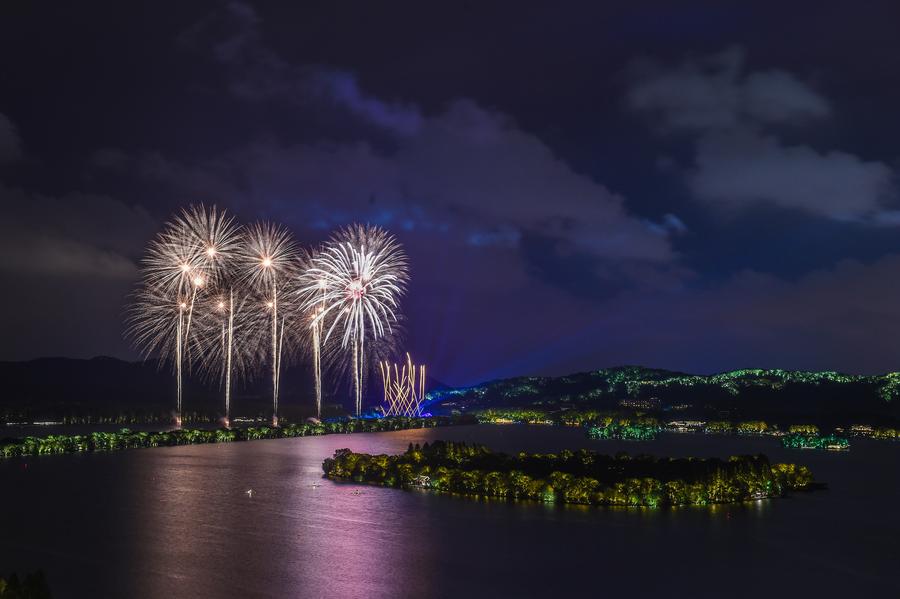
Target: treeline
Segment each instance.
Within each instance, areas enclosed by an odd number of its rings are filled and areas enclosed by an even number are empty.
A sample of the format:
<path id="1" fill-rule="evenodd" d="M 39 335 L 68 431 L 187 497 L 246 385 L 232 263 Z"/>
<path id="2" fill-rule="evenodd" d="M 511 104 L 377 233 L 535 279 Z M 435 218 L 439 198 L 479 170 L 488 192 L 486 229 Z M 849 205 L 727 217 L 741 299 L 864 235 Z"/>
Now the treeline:
<path id="1" fill-rule="evenodd" d="M 782 443 L 785 448 L 801 449 L 849 450 L 850 444 L 847 438 L 830 435 L 823 436 L 812 434 L 805 434 L 797 433 L 787 435 L 782 438 Z"/>
<path id="2" fill-rule="evenodd" d="M 585 426 L 589 438 L 596 439 L 654 440 L 661 429 L 660 423 L 653 417 L 626 416 L 594 410 L 581 410 L 551 411 L 528 409 L 507 408 L 483 410 L 475 414 L 479 423 L 500 424 L 508 423 L 575 426 Z"/>
<path id="3" fill-rule="evenodd" d="M 644 441 L 654 440 L 660 431 L 660 427 L 654 419 L 611 419 L 586 428 L 587 436 L 592 439 L 614 439 Z"/>
<path id="4" fill-rule="evenodd" d="M 17 423 L 30 424 L 35 422 L 48 421 L 65 425 L 148 425 L 174 422 L 172 411 L 159 410 L 157 411 L 139 411 L 119 412 L 113 415 L 99 411 L 94 413 L 66 414 L 55 418 L 50 416 L 44 417 L 36 416 L 27 412 L 18 412 L 0 413 L 0 424 Z M 183 424 L 198 423 L 214 423 L 222 419 L 213 412 L 186 411 L 181 414 Z"/>
<path id="5" fill-rule="evenodd" d="M 43 572 L 39 570 L 37 572 L 26 574 L 21 580 L 15 572 L 5 578 L 0 578 L 0 599 L 51 599 L 51 593 Z"/>
<path id="6" fill-rule="evenodd" d="M 731 415 L 740 414 L 741 419 L 785 423 L 814 419 L 819 426 L 837 426 L 852 420 L 897 428 L 900 421 L 900 402 L 892 400 L 900 396 L 900 373 L 877 376 L 853 376 L 830 372 L 791 372 L 779 370 L 745 370 L 702 376 L 637 367 L 620 367 L 554 377 L 522 377 L 492 381 L 462 389 L 444 389 L 430 392 L 429 397 L 437 409 L 442 406 L 463 411 L 497 408 L 501 407 L 610 410 L 626 401 L 634 405 L 644 402 L 660 416 L 667 412 L 689 420 L 718 420 L 724 411 Z"/>
<path id="7" fill-rule="evenodd" d="M 656 418 L 648 416 L 632 416 L 619 411 L 605 411 L 589 409 L 585 410 L 545 410 L 533 408 L 528 409 L 520 408 L 497 408 L 478 411 L 473 414 L 480 423 L 546 424 L 572 426 L 596 426 L 605 427 L 615 424 L 627 425 L 634 424 L 645 426 L 659 427 L 660 423 Z"/>
<path id="8" fill-rule="evenodd" d="M 316 435 L 367 432 L 379 432 L 472 423 L 471 419 L 460 417 L 430 417 L 424 418 L 391 417 L 378 419 L 353 419 L 319 423 L 292 424 L 282 427 L 255 427 L 211 430 L 185 429 L 157 432 L 132 431 L 127 429 L 112 433 L 98 432 L 85 435 L 52 435 L 44 437 L 27 437 L 19 439 L 7 439 L 0 441 L 0 457 L 8 457 L 118 450 L 139 448 L 246 441 L 250 440 L 288 438 Z"/>
<path id="9" fill-rule="evenodd" d="M 481 445 L 437 441 L 431 444 L 412 446 L 403 454 L 393 456 L 361 454 L 343 448 L 322 463 L 325 475 L 331 478 L 369 483 L 398 488 L 425 487 L 440 491 L 466 495 L 580 504 L 622 506 L 667 506 L 730 503 L 781 495 L 787 491 L 811 488 L 814 479 L 808 468 L 791 464 L 771 464 L 764 455 L 731 457 L 727 460 L 690 458 L 658 458 L 651 456 L 606 455 L 584 450 L 574 452 L 565 450 L 557 454 L 518 454 L 513 456 L 494 452 Z"/>
<path id="10" fill-rule="evenodd" d="M 761 420 L 735 421 L 722 420 L 700 421 L 690 421 L 687 426 L 678 421 L 665 424 L 654 417 L 639 412 L 637 416 L 628 412 L 590 409 L 568 409 L 564 410 L 532 407 L 528 408 L 492 408 L 473 412 L 479 423 L 499 424 L 506 423 L 581 426 L 587 428 L 589 437 L 596 439 L 652 440 L 662 431 L 679 432 L 690 431 L 711 434 L 764 435 L 778 436 L 787 435 L 803 435 L 831 439 L 834 435 L 825 435 L 817 425 L 809 423 L 793 424 L 784 427 Z M 900 440 L 900 429 L 862 425 L 854 425 L 846 432 L 851 435 L 883 440 Z M 843 432 L 843 428 L 835 428 L 836 433 Z"/>
<path id="11" fill-rule="evenodd" d="M 852 435 L 866 437 L 878 440 L 900 440 L 900 429 L 885 427 L 875 427 L 870 430 L 866 430 L 862 432 L 851 430 Z"/>

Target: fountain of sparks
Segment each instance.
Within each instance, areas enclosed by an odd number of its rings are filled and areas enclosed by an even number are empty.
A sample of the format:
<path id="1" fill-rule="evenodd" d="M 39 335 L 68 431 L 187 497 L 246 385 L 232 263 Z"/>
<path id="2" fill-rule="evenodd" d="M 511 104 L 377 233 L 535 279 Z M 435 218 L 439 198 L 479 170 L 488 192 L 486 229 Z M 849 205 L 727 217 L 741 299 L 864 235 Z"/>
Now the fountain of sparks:
<path id="1" fill-rule="evenodd" d="M 418 417 L 422 415 L 421 405 L 425 398 L 425 365 L 414 365 L 409 354 L 407 352 L 405 364 L 392 364 L 386 361 L 381 361 L 380 366 L 384 387 L 384 404 L 383 409 L 385 416 L 395 416 Z"/>

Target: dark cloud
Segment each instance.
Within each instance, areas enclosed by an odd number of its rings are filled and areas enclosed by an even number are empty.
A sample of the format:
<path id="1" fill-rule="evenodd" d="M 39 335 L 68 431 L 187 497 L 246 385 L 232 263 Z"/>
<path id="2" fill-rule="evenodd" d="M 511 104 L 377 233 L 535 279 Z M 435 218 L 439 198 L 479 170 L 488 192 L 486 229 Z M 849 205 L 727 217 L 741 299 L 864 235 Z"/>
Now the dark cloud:
<path id="1" fill-rule="evenodd" d="M 809 145 L 786 144 L 778 137 L 777 130 L 830 118 L 833 114 L 830 101 L 791 73 L 780 69 L 746 72 L 744 50 L 733 48 L 719 54 L 690 58 L 678 65 L 667 67 L 645 62 L 634 66 L 632 84 L 627 96 L 628 106 L 633 110 L 650 115 L 665 132 L 686 132 L 694 141 L 694 163 L 686 169 L 687 184 L 694 197 L 728 213 L 764 202 L 786 209 L 799 210 L 839 220 L 885 223 L 889 219 L 889 208 L 896 195 L 895 174 L 886 163 L 867 160 L 840 150 L 820 151 Z"/>
<path id="2" fill-rule="evenodd" d="M 627 212 L 624 198 L 584 175 L 575 172 L 538 139 L 515 126 L 506 116 L 486 111 L 470 101 L 456 101 L 443 113 L 423 120 L 418 133 L 398 135 L 391 149 L 383 149 L 368 142 L 283 145 L 270 139 L 195 165 L 181 165 L 157 155 L 138 157 L 133 168 L 147 178 L 165 184 L 177 197 L 216 198 L 238 209 L 250 201 L 265 214 L 281 216 L 297 228 L 327 230 L 357 218 L 400 230 L 431 236 L 442 243 L 467 244 L 516 248 L 525 230 L 562 242 L 593 259 L 644 262 L 666 266 L 675 260 L 668 233 L 685 227 L 674 215 L 665 215 L 661 223 L 652 223 Z"/>
<path id="3" fill-rule="evenodd" d="M 182 46 L 202 55 L 212 48 L 212 59 L 226 69 L 225 74 L 231 93 L 244 100 L 255 101 L 279 100 L 296 105 L 307 106 L 316 102 L 336 105 L 367 122 L 395 133 L 415 133 L 421 124 L 422 116 L 418 108 L 410 103 L 390 102 L 363 93 L 352 72 L 315 64 L 292 64 L 265 44 L 261 31 L 262 20 L 252 6 L 239 2 L 230 2 L 183 33 L 179 39 Z"/>
<path id="4" fill-rule="evenodd" d="M 868 162 L 854 155 L 842 151 L 819 152 L 807 145 L 790 146 L 783 144 L 775 137 L 762 135 L 754 131 L 744 130 L 704 136 L 698 141 L 694 166 L 688 172 L 688 184 L 695 197 L 720 207 L 733 209 L 765 201 L 783 208 L 801 210 L 839 220 L 878 220 L 880 214 L 895 196 L 894 172 L 882 162 Z"/>
<path id="5" fill-rule="evenodd" d="M 15 161 L 21 157 L 22 153 L 19 137 L 15 127 L 11 120 L 0 112 L 0 163 Z"/>
<path id="6" fill-rule="evenodd" d="M 745 51 L 739 47 L 733 47 L 718 54 L 690 58 L 679 64 L 668 68 L 650 61 L 636 62 L 632 67 L 632 84 L 626 96 L 627 105 L 633 110 L 644 112 L 654 116 L 665 131 L 729 129 L 750 124 L 794 124 L 801 121 L 826 117 L 831 114 L 830 104 L 824 97 L 792 74 L 780 69 L 745 73 Z"/>
<path id="7" fill-rule="evenodd" d="M 894 346 L 900 245 L 894 176 L 897 86 L 888 67 L 900 54 L 886 15 L 869 10 L 864 34 L 830 9 L 819 7 L 816 19 L 793 7 L 712 10 L 709 6 L 622 7 L 599 3 L 568 9 L 491 5 L 468 11 L 423 4 L 400 9 L 362 5 L 351 14 L 337 5 L 301 3 L 228 3 L 210 7 L 185 3 L 164 11 L 88 3 L 72 8 L 20 9 L 29 20 L 0 19 L 0 112 L 0 203 L 0 275 L 5 293 L 1 298 L 4 358 L 107 353 L 132 357 L 121 338 L 121 311 L 143 246 L 166 216 L 184 204 L 202 202 L 226 207 L 245 221 L 264 218 L 286 222 L 304 243 L 319 242 L 335 227 L 358 219 L 390 227 L 410 252 L 413 280 L 405 306 L 408 349 L 446 383 L 462 384 L 503 375 L 563 372 L 628 362 L 701 371 L 753 365 L 878 370 L 900 361 Z M 804 30 L 803 52 L 786 32 Z M 632 64 L 637 55 L 660 58 Z"/>
<path id="8" fill-rule="evenodd" d="M 669 288 L 651 294 L 635 290 L 617 296 L 599 306 L 552 300 L 558 308 L 548 315 L 556 333 L 543 344 L 523 341 L 503 365 L 504 374 L 544 368 L 546 372 L 558 372 L 569 364 L 584 371 L 599 365 L 639 363 L 696 372 L 716 372 L 736 367 L 783 368 L 786 363 L 793 368 L 820 369 L 868 373 L 893 371 L 900 354 L 896 341 L 900 331 L 900 255 L 888 255 L 870 264 L 844 260 L 831 268 L 814 271 L 794 281 L 754 271 L 743 271 L 716 286 Z"/>
<path id="9" fill-rule="evenodd" d="M 137 275 L 137 261 L 147 240 L 154 234 L 159 225 L 142 207 L 129 205 L 105 196 L 81 193 L 71 193 L 58 197 L 29 192 L 0 184 L 0 204 L 3 208 L 3 217 L 0 221 L 0 270 L 4 291 L 0 300 L 0 328 L 3 338 L 14 342 L 0 345 L 0 359 L 18 359 L 52 354 L 82 357 L 113 354 L 131 356 L 122 338 L 123 305 Z"/>
<path id="10" fill-rule="evenodd" d="M 387 101 L 363 92 L 351 73 L 317 66 L 291 64 L 262 42 L 259 16 L 247 5 L 233 3 L 181 36 L 187 47 L 212 47 L 234 95 L 252 102 L 279 98 L 302 106 L 314 102 L 329 102 L 353 117 L 383 130 L 381 135 L 349 141 L 287 144 L 271 137 L 196 164 L 185 164 L 158 154 L 137 156 L 131 166 L 148 178 L 167 184 L 181 197 L 216 197 L 238 208 L 250 201 L 265 213 L 289 218 L 294 226 L 327 229 L 356 218 L 395 228 L 435 236 L 445 242 L 516 247 L 525 230 L 566 242 L 579 251 L 600 260 L 632 260 L 666 265 L 676 259 L 667 237 L 671 227 L 629 214 L 623 197 L 585 175 L 577 173 L 536 136 L 522 129 L 508 116 L 466 99 L 451 100 L 441 112 L 426 117 L 414 103 Z M 110 149 L 95 157 L 94 164 L 103 165 L 122 153 Z M 666 216 L 666 223 L 680 222 L 673 216 Z"/>
<path id="11" fill-rule="evenodd" d="M 0 204 L 8 207 L 0 224 L 0 270 L 15 275 L 59 275 L 106 279 L 133 279 L 137 271 L 135 259 L 142 252 L 144 241 L 159 225 L 139 206 L 129 206 L 107 197 L 76 193 L 57 198 L 6 187 L 0 184 Z"/>

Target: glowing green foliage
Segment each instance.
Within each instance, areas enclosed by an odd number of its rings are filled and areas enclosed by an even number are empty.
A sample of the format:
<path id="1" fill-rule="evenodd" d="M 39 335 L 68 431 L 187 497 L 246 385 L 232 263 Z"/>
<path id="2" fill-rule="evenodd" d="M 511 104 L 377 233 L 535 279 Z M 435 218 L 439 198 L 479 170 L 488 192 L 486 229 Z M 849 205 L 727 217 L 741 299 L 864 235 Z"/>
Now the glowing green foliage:
<path id="1" fill-rule="evenodd" d="M 855 386 L 850 391 L 874 394 L 888 402 L 900 397 L 900 373 L 891 373 L 879 376 L 849 375 L 831 371 L 810 372 L 775 369 L 745 369 L 710 375 L 693 375 L 632 366 L 625 366 L 556 378 L 546 377 L 522 377 L 493 381 L 467 388 L 436 390 L 427 394 L 428 402 L 440 402 L 456 397 L 476 401 L 492 398 L 511 400 L 534 401 L 528 398 L 541 397 L 543 402 L 552 402 L 564 396 L 574 401 L 588 401 L 612 394 L 618 397 L 651 397 L 662 392 L 717 391 L 736 397 L 750 390 L 790 391 L 794 389 L 827 386 Z"/>
<path id="2" fill-rule="evenodd" d="M 768 424 L 762 421 L 749 421 L 738 423 L 736 429 L 739 434 L 765 434 L 770 428 Z"/>
<path id="3" fill-rule="evenodd" d="M 52 596 L 43 572 L 39 570 L 35 572 L 26 574 L 21 580 L 17 573 L 13 573 L 6 579 L 0 577 L 0 599 L 48 599 Z"/>
<path id="4" fill-rule="evenodd" d="M 653 421 L 630 421 L 625 419 L 621 419 L 604 424 L 600 424 L 587 428 L 587 436 L 592 439 L 614 439 L 644 441 L 654 440 L 660 431 L 660 427 Z"/>
<path id="5" fill-rule="evenodd" d="M 506 423 L 533 424 L 552 424 L 554 423 L 546 411 L 529 409 L 490 409 L 474 413 L 478 422 L 499 424 Z"/>
<path id="6" fill-rule="evenodd" d="M 823 436 L 803 434 L 791 434 L 782 438 L 782 443 L 784 447 L 798 449 L 813 449 L 844 450 L 849 449 L 849 439 L 833 435 Z"/>
<path id="7" fill-rule="evenodd" d="M 292 424 L 276 428 L 265 426 L 240 429 L 226 429 L 210 430 L 184 429 L 161 432 L 135 432 L 125 428 L 113 433 L 98 432 L 87 435 L 52 435 L 45 437 L 26 437 L 22 439 L 8 439 L 0 442 L 0 457 L 10 457 L 100 451 L 112 451 L 125 449 L 212 443 L 298 437 L 336 433 L 373 432 L 442 426 L 460 423 L 471 423 L 471 420 L 442 417 L 418 418 L 392 417 L 388 418 L 366 420 L 358 419 L 344 420 L 314 424 Z"/>
<path id="8" fill-rule="evenodd" d="M 732 423 L 725 421 L 711 421 L 706 423 L 704 428 L 705 432 L 715 434 L 723 434 L 732 433 L 734 430 Z"/>
<path id="9" fill-rule="evenodd" d="M 514 456 L 493 452 L 481 445 L 437 441 L 430 444 L 412 446 L 402 455 L 374 455 L 354 453 L 348 449 L 340 449 L 322 464 L 327 477 L 399 488 L 425 487 L 440 491 L 466 495 L 580 504 L 652 507 L 678 505 L 704 505 L 712 503 L 730 503 L 781 495 L 788 490 L 808 488 L 814 480 L 806 467 L 789 464 L 770 465 L 766 456 L 735 456 L 727 460 L 683 458 L 679 459 L 621 455 L 610 456 L 582 450 L 575 452 L 564 450 L 558 454 L 534 454 L 520 453 Z"/>
<path id="10" fill-rule="evenodd" d="M 891 428 L 875 428 L 870 437 L 881 440 L 895 440 L 900 439 L 900 430 Z"/>
<path id="11" fill-rule="evenodd" d="M 820 431 L 818 426 L 810 424 L 796 424 L 792 425 L 788 428 L 789 433 L 795 434 L 814 435 L 819 435 Z"/>

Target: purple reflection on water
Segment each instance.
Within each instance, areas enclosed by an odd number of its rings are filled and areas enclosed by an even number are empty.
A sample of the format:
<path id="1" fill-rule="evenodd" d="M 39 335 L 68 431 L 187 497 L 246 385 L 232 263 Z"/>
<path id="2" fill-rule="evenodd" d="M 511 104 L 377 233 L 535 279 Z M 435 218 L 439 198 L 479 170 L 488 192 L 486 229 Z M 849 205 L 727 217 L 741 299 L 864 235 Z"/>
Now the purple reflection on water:
<path id="1" fill-rule="evenodd" d="M 597 588 L 599 579 L 605 592 L 634 594 L 636 583 L 644 594 L 671 592 L 671 582 L 701 571 L 705 584 L 691 587 L 696 597 L 719 597 L 725 587 L 732 596 L 762 596 L 777 583 L 782 592 L 897 596 L 900 584 L 891 574 L 898 556 L 893 544 L 900 532 L 900 516 L 890 506 L 900 500 L 900 481 L 883 475 L 900 463 L 900 445 L 860 441 L 844 454 L 788 451 L 769 438 L 669 436 L 650 443 L 588 441 L 577 428 L 476 426 L 138 450 L 106 454 L 57 456 L 0 462 L 0 566 L 7 570 L 45 569 L 55 597 L 448 597 L 563 596 Z M 774 459 L 806 462 L 831 490 L 784 499 L 708 509 L 608 509 L 483 501 L 322 480 L 321 461 L 342 446 L 371 453 L 401 453 L 409 444 L 437 439 L 479 441 L 501 451 L 557 451 L 563 447 L 680 455 L 719 455 L 764 452 Z M 765 576 L 747 576 L 747 568 L 765 558 Z"/>

